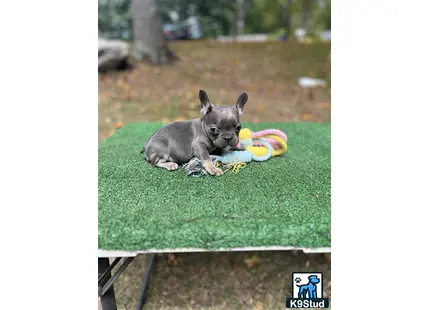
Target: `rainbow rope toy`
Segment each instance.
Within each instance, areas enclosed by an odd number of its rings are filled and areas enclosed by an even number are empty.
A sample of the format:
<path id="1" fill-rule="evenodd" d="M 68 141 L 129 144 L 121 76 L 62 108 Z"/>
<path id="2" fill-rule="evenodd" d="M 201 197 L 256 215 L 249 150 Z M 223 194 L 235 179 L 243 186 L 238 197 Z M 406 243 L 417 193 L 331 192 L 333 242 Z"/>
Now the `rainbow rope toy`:
<path id="1" fill-rule="evenodd" d="M 231 170 L 236 173 L 242 168 L 246 166 L 246 163 L 253 161 L 266 161 L 272 157 L 281 156 L 287 151 L 287 135 L 281 131 L 276 129 L 268 129 L 256 132 L 252 132 L 249 128 L 243 128 L 239 134 L 239 141 L 237 148 L 242 150 L 227 152 L 220 156 L 218 155 L 211 155 L 211 159 L 216 166 L 224 168 L 224 172 Z M 198 177 L 207 173 L 204 168 L 201 161 L 197 158 L 193 158 L 192 160 L 183 166 L 188 176 Z"/>

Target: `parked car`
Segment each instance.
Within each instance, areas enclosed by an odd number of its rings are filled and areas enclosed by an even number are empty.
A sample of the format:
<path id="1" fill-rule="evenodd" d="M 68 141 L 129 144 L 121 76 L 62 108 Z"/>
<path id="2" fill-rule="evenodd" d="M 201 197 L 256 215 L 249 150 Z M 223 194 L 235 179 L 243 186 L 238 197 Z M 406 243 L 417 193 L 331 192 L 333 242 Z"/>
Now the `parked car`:
<path id="1" fill-rule="evenodd" d="M 185 35 L 185 33 L 184 29 L 181 29 L 178 25 L 169 23 L 171 24 L 167 24 L 163 25 L 163 30 L 164 38 L 167 40 L 178 40 L 182 39 Z"/>
<path id="2" fill-rule="evenodd" d="M 197 40 L 202 38 L 202 29 L 201 25 L 196 17 L 192 16 L 182 21 L 175 23 L 168 23 L 163 25 L 163 33 L 166 40 Z"/>
<path id="3" fill-rule="evenodd" d="M 320 37 L 322 41 L 331 41 L 331 30 L 325 30 L 320 33 Z"/>

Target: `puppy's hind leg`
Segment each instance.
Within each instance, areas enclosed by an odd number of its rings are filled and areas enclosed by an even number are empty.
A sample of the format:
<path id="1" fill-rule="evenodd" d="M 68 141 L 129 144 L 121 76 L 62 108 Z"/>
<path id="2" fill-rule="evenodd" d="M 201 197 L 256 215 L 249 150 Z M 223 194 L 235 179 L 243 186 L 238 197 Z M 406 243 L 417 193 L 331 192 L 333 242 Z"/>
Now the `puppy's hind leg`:
<path id="1" fill-rule="evenodd" d="M 178 170 L 179 166 L 179 165 L 173 161 L 174 160 L 167 155 L 162 155 L 161 159 L 160 157 L 157 153 L 153 153 L 148 156 L 146 153 L 146 158 L 153 166 L 164 168 L 170 171 Z"/>
<path id="2" fill-rule="evenodd" d="M 145 159 L 154 166 L 164 168 L 170 171 L 176 170 L 180 167 L 166 152 L 168 145 L 167 141 L 160 139 L 153 139 L 146 144 L 144 148 L 145 155 Z"/>

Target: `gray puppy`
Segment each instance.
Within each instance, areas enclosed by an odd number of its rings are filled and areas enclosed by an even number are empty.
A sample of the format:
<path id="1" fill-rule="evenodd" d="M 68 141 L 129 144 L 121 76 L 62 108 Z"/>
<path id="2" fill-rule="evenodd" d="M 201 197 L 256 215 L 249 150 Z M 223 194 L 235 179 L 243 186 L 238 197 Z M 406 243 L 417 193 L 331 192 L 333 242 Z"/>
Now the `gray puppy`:
<path id="1" fill-rule="evenodd" d="M 159 167 L 169 170 L 174 170 L 178 169 L 179 165 L 186 163 L 194 157 L 199 158 L 202 162 L 205 169 L 209 174 L 218 176 L 224 173 L 222 170 L 214 166 L 210 156 L 214 152 L 234 150 L 239 141 L 238 135 L 241 128 L 240 118 L 243 113 L 244 106 L 248 99 L 248 95 L 245 91 L 240 95 L 235 105 L 231 106 L 214 106 L 205 91 L 199 90 L 199 97 L 201 104 L 201 117 L 196 119 L 172 123 L 163 127 L 154 133 L 148 140 L 141 153 L 145 152 L 145 159 L 153 165 Z"/>

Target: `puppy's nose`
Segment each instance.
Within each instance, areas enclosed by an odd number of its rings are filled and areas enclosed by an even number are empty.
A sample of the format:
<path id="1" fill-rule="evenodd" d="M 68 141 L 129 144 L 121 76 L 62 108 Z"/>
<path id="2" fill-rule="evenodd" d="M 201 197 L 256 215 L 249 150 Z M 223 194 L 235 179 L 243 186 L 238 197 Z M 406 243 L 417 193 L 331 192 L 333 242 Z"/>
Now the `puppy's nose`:
<path id="1" fill-rule="evenodd" d="M 225 137 L 224 135 L 224 139 L 228 142 L 230 142 L 233 138 L 234 137 L 230 135 L 226 135 Z"/>

